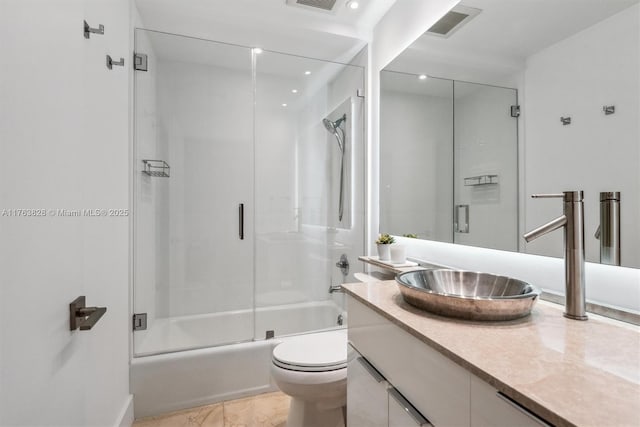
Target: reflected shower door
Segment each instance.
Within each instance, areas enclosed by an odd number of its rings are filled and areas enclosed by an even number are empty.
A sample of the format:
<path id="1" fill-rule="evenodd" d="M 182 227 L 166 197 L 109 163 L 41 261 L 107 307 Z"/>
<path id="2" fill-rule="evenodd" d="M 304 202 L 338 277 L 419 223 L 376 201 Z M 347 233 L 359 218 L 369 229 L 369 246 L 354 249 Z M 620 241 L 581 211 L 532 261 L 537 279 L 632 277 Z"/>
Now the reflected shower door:
<path id="1" fill-rule="evenodd" d="M 135 51 L 147 55 L 147 71 L 135 71 L 134 218 L 134 313 L 146 313 L 146 329 L 134 332 L 134 354 L 141 355 L 204 347 L 248 340 L 253 338 L 253 176 L 253 94 L 251 49 L 145 30 L 135 30 Z"/>
<path id="2" fill-rule="evenodd" d="M 454 242 L 473 246 L 512 251 L 518 251 L 518 135 L 517 118 L 511 116 L 511 106 L 517 105 L 517 91 L 513 89 L 455 81 L 454 86 L 455 99 L 454 104 L 454 144 L 455 150 L 454 159 Z"/>

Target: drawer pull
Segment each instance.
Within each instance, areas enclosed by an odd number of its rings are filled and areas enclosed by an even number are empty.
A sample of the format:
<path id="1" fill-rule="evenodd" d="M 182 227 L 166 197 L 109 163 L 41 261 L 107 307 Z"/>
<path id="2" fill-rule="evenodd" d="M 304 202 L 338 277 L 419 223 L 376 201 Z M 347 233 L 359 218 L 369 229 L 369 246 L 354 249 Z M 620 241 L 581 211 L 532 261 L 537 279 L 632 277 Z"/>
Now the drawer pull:
<path id="1" fill-rule="evenodd" d="M 357 359 L 362 365 L 369 373 L 378 383 L 385 381 L 385 379 L 380 372 L 363 357 L 358 357 Z"/>
<path id="2" fill-rule="evenodd" d="M 389 395 L 393 397 L 400 406 L 411 416 L 418 426 L 433 427 L 433 425 L 409 402 L 404 398 L 396 388 L 392 387 L 388 389 Z"/>
<path id="3" fill-rule="evenodd" d="M 553 427 L 553 425 L 547 422 L 538 416 L 531 412 L 515 401 L 501 392 L 496 392 L 497 396 L 502 400 L 507 403 L 515 409 L 524 414 L 535 421 L 543 426 L 549 427 Z"/>

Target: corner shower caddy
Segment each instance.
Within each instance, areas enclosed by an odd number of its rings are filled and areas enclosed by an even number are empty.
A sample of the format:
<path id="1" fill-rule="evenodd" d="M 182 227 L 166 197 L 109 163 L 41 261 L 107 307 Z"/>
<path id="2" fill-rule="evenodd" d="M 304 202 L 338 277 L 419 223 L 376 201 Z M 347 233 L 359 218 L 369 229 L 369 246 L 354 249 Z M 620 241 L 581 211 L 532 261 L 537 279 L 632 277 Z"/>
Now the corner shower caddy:
<path id="1" fill-rule="evenodd" d="M 484 175 L 469 177 L 464 177 L 464 186 L 474 186 L 492 184 L 498 184 L 499 182 L 497 174 L 488 174 Z"/>
<path id="2" fill-rule="evenodd" d="M 170 177 L 170 167 L 165 161 L 161 160 L 154 160 L 144 159 L 142 161 L 144 165 L 143 173 L 144 173 L 152 177 Z"/>

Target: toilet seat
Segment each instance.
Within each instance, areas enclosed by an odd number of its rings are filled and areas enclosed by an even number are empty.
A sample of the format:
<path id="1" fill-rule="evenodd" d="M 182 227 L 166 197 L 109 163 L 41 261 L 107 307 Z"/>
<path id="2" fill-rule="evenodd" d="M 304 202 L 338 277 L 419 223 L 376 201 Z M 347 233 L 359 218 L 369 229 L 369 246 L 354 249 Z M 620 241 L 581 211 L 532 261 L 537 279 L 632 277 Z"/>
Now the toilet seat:
<path id="1" fill-rule="evenodd" d="M 346 331 L 340 331 L 323 334 L 313 334 L 300 336 L 289 339 L 277 345 L 272 352 L 272 358 L 274 365 L 284 369 L 303 372 L 326 372 L 346 368 L 347 364 L 347 336 Z"/>

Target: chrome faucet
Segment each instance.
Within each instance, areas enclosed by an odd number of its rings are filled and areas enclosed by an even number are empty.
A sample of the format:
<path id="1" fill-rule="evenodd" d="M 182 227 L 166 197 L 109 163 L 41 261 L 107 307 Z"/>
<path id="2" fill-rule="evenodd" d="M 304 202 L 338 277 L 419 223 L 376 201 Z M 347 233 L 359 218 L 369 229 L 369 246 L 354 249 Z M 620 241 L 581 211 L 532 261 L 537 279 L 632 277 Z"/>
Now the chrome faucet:
<path id="1" fill-rule="evenodd" d="M 565 295 L 565 309 L 564 316 L 576 320 L 587 320 L 586 309 L 585 284 L 585 260 L 584 237 L 584 214 L 583 191 L 566 191 L 560 194 L 533 194 L 531 198 L 563 198 L 564 202 L 563 215 L 523 235 L 525 241 L 530 242 L 541 236 L 564 226 Z"/>

